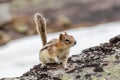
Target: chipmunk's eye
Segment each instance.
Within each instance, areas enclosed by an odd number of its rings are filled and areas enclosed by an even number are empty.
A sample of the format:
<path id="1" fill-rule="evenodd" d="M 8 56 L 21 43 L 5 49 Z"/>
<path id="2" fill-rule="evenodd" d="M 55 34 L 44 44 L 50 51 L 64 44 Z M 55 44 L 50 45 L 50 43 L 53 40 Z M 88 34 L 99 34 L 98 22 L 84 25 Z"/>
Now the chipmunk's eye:
<path id="1" fill-rule="evenodd" d="M 71 41 L 69 39 L 65 39 L 65 43 L 69 43 Z"/>

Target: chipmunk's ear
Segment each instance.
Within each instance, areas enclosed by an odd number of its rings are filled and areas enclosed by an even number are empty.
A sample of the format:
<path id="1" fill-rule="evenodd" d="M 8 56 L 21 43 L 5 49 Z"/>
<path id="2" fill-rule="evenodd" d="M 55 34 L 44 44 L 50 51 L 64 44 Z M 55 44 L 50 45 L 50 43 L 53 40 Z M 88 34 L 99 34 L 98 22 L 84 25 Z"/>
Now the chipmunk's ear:
<path id="1" fill-rule="evenodd" d="M 63 34 L 60 34 L 59 37 L 60 40 L 64 39 L 63 38 Z"/>
<path id="2" fill-rule="evenodd" d="M 64 32 L 65 35 L 68 35 L 67 32 Z"/>

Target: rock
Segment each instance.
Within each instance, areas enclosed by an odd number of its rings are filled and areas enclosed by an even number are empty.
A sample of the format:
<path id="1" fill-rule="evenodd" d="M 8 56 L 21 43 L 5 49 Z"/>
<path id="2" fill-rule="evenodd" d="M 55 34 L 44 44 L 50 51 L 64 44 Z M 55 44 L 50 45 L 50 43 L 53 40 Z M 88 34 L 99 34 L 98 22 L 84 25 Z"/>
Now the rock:
<path id="1" fill-rule="evenodd" d="M 43 68 L 41 68 L 41 64 L 36 65 L 27 72 L 22 75 L 22 76 L 15 78 L 6 78 L 0 79 L 1 80 L 99 80 L 103 79 L 110 80 L 119 80 L 120 78 L 120 61 L 118 57 L 119 55 L 120 57 L 120 48 L 117 43 L 120 42 L 119 37 L 119 35 L 115 37 L 109 40 L 111 41 L 108 43 L 101 44 L 98 46 L 93 47 L 83 50 L 80 54 L 76 55 L 72 55 L 68 60 L 68 69 L 64 69 L 61 65 L 62 64 L 47 64 L 47 67 Z M 114 56 L 115 55 L 117 56 Z"/>

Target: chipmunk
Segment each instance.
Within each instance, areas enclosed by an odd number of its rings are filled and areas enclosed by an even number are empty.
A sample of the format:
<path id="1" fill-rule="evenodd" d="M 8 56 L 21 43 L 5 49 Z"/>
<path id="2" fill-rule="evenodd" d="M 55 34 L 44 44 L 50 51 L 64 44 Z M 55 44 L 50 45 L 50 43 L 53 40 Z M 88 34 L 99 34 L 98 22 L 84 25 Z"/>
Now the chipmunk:
<path id="1" fill-rule="evenodd" d="M 36 27 L 37 31 L 40 36 L 42 40 L 43 47 L 40 51 L 39 54 L 39 58 L 42 63 L 42 67 L 46 66 L 47 63 L 55 63 L 59 64 L 62 63 L 63 67 L 66 68 L 67 68 L 67 63 L 68 57 L 70 50 L 70 48 L 76 44 L 76 41 L 73 36 L 69 35 L 65 32 L 63 33 L 65 34 L 60 34 L 58 39 L 53 39 L 48 42 L 47 41 L 47 36 L 46 38 L 47 33 L 46 28 L 46 23 L 45 19 L 42 14 L 38 13 L 37 12 L 34 16 L 35 24 L 36 22 Z"/>

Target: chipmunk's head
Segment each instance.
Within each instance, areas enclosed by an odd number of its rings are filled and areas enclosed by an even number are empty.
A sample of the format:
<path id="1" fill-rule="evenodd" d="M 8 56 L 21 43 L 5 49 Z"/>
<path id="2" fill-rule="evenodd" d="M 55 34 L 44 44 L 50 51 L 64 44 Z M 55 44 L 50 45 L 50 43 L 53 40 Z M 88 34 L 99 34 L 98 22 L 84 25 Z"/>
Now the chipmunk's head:
<path id="1" fill-rule="evenodd" d="M 75 45 L 76 43 L 76 41 L 73 36 L 69 35 L 65 32 L 63 33 L 65 34 L 60 34 L 59 36 L 59 40 L 62 45 L 67 48 L 68 47 L 69 48 Z"/>

